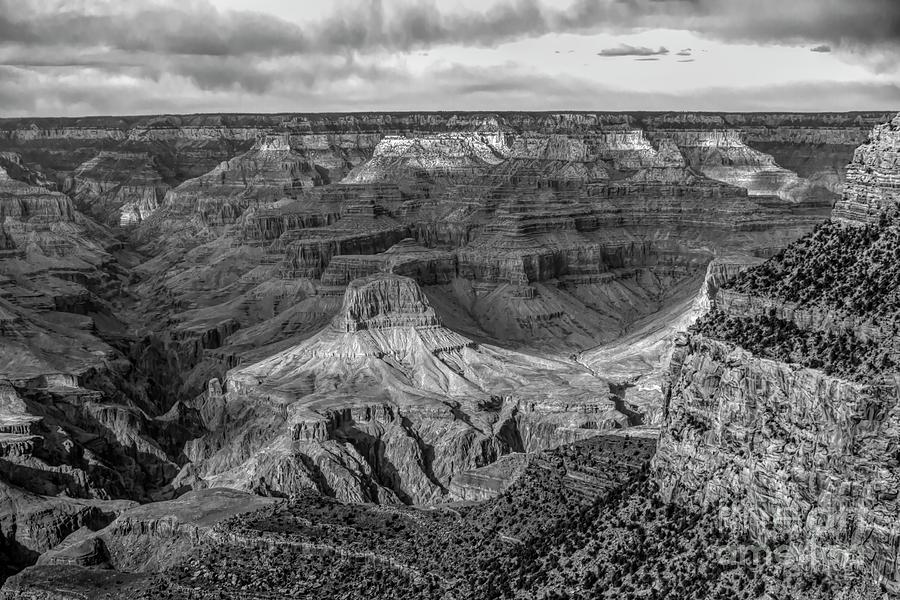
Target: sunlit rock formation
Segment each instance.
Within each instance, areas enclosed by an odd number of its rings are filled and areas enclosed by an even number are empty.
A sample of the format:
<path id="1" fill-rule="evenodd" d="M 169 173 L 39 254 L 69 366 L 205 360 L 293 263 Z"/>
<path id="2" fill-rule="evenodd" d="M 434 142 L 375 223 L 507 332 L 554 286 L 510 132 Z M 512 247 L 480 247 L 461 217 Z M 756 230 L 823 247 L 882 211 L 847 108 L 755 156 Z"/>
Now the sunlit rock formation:
<path id="1" fill-rule="evenodd" d="M 428 502 L 446 495 L 456 473 L 491 463 L 504 453 L 536 450 L 627 423 L 626 416 L 616 411 L 605 383 L 578 367 L 480 345 L 444 327 L 414 280 L 386 273 L 351 281 L 342 308 L 332 325 L 303 343 L 257 363 L 229 371 L 223 388 L 215 381 L 196 404 L 210 433 L 187 447 L 192 463 L 186 467 L 181 481 L 233 486 L 285 494 L 307 486 L 349 501 Z"/>

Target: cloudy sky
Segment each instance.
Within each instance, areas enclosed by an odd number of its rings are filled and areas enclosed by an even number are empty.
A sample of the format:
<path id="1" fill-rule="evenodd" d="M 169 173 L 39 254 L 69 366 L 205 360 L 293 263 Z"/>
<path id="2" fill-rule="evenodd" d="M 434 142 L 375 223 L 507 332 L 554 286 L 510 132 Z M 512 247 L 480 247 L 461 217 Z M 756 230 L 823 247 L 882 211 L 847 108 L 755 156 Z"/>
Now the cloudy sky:
<path id="1" fill-rule="evenodd" d="M 0 0 L 0 116 L 237 112 L 396 110 L 900 110 L 900 0 L 441 0 Z"/>

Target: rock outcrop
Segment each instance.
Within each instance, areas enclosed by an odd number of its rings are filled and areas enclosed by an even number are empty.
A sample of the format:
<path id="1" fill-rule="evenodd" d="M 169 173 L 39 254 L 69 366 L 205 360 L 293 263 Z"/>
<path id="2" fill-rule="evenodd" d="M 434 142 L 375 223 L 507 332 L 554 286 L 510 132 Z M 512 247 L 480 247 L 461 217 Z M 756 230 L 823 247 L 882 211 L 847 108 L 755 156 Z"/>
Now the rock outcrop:
<path id="1" fill-rule="evenodd" d="M 807 119 L 782 116 L 759 120 L 738 116 L 561 115 L 392 115 L 339 117 L 259 118 L 184 119 L 179 130 L 175 118 L 126 126 L 129 149 L 147 141 L 166 146 L 229 138 L 244 144 L 255 138 L 253 149 L 170 191 L 166 203 L 131 234 L 154 259 L 141 266 L 140 296 L 165 299 L 146 309 L 156 316 L 177 313 L 178 346 L 192 338 L 197 351 L 179 358 L 195 383 L 262 355 L 262 346 L 287 343 L 290 335 L 309 335 L 335 314 L 345 286 L 352 278 L 386 270 L 415 277 L 443 311 L 453 315 L 454 326 L 474 336 L 524 347 L 585 348 L 615 339 L 660 299 L 704 270 L 713 249 L 766 256 L 812 227 L 824 215 L 812 197 L 786 199 L 725 183 L 744 181 L 736 171 L 719 181 L 703 174 L 704 162 L 691 157 L 701 140 L 718 140 L 715 130 L 729 131 L 707 162 L 728 169 L 730 148 L 760 168 L 783 172 L 770 156 L 752 148 L 744 137 L 786 144 L 822 143 L 831 135 L 837 145 L 857 136 L 858 123 L 840 118 Z M 386 266 L 388 250 L 407 237 L 438 255 L 399 267 Z M 225 322 L 238 323 L 242 336 L 210 346 L 196 336 Z M 288 286 L 305 290 L 294 305 L 266 291 Z M 784 137 L 776 129 L 783 118 L 796 132 Z"/>
<path id="2" fill-rule="evenodd" d="M 312 178 L 304 172 L 306 164 L 303 157 L 292 149 L 286 136 L 267 136 L 258 140 L 251 150 L 240 156 L 224 162 L 205 175 L 185 182 L 167 194 L 165 203 L 174 214 L 197 218 L 202 226 L 219 226 L 234 223 L 247 207 L 281 199 L 293 189 L 312 184 Z"/>
<path id="3" fill-rule="evenodd" d="M 418 285 L 411 279 L 397 276 L 385 275 L 372 278 L 366 278 L 353 281 L 347 288 L 340 315 L 335 322 L 336 327 L 348 332 L 372 329 L 382 329 L 390 327 L 440 327 L 440 322 Z"/>
<path id="4" fill-rule="evenodd" d="M 889 122 L 875 128 L 869 140 L 855 151 L 852 161 L 847 169 L 847 183 L 845 191 L 840 201 L 836 203 L 833 218 L 842 222 L 857 224 L 866 224 L 877 223 L 883 214 L 896 214 L 900 200 L 900 140 L 900 115 Z"/>
<path id="5" fill-rule="evenodd" d="M 71 534 L 83 528 L 88 531 L 101 529 L 111 522 L 117 514 L 131 507 L 135 503 L 126 501 L 108 501 L 88 499 L 57 498 L 34 494 L 20 488 L 0 482 L 0 556 L 3 560 L 3 567 L 0 572 L 4 577 L 10 574 L 6 569 L 16 567 L 21 568 L 33 563 L 38 556 L 57 546 Z"/>
<path id="6" fill-rule="evenodd" d="M 226 489 L 212 489 L 187 493 L 175 500 L 132 507 L 121 507 L 100 525 L 78 527 L 76 520 L 69 525 L 71 534 L 42 555 L 37 565 L 8 580 L 0 593 L 0 598 L 46 597 L 55 598 L 83 597 L 86 588 L 96 593 L 112 593 L 122 597 L 136 591 L 128 584 L 144 578 L 132 574 L 157 573 L 175 564 L 203 541 L 215 543 L 215 526 L 236 515 L 257 510 L 273 510 L 280 502 L 276 500 Z M 153 581 L 149 579 L 139 586 L 144 593 L 153 593 Z M 31 595 L 45 593 L 50 596 Z"/>
<path id="7" fill-rule="evenodd" d="M 197 405 L 210 433 L 187 447 L 192 462 L 182 474 L 182 481 L 263 489 L 273 493 L 289 493 L 308 486 L 349 501 L 425 502 L 444 497 L 455 474 L 487 464 L 510 452 L 532 451 L 627 423 L 608 396 L 608 385 L 577 367 L 479 345 L 444 327 L 413 279 L 391 274 L 380 274 L 350 282 L 342 309 L 330 327 L 301 344 L 255 364 L 230 371 L 223 388 L 213 384 Z"/>
<path id="8" fill-rule="evenodd" d="M 93 215 L 101 222 L 113 225 L 133 226 L 148 218 L 160 205 L 169 189 L 158 160 L 148 153 L 115 151 L 101 151 L 97 156 L 79 166 L 75 172 L 71 183 L 72 193 L 76 201 L 82 205 L 87 213 Z"/>
<path id="9" fill-rule="evenodd" d="M 876 128 L 871 139 L 856 152 L 842 200 L 835 206 L 834 219 L 772 259 L 723 284 L 710 303 L 712 311 L 676 343 L 667 384 L 663 430 L 654 464 L 655 476 L 668 496 L 680 503 L 716 507 L 721 519 L 749 533 L 763 552 L 780 551 L 785 562 L 813 574 L 863 574 L 893 593 L 900 591 L 897 561 L 900 473 L 896 440 L 900 426 L 900 374 L 897 369 L 895 278 L 896 200 L 891 189 L 891 173 L 900 144 L 896 121 Z M 863 289 L 866 301 L 854 300 Z"/>

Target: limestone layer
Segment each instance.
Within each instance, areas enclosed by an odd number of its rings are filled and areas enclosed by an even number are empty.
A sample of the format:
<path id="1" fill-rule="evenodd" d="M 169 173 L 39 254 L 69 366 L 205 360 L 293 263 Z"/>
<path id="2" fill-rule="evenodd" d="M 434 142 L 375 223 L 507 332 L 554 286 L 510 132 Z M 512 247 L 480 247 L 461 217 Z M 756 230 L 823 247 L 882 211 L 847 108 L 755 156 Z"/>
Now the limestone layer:
<path id="1" fill-rule="evenodd" d="M 835 219 L 856 224 L 877 223 L 883 212 L 897 213 L 900 200 L 900 116 L 896 116 L 890 122 L 875 127 L 868 141 L 857 149 L 847 170 L 848 183 L 840 200 L 835 206 L 833 215 Z"/>

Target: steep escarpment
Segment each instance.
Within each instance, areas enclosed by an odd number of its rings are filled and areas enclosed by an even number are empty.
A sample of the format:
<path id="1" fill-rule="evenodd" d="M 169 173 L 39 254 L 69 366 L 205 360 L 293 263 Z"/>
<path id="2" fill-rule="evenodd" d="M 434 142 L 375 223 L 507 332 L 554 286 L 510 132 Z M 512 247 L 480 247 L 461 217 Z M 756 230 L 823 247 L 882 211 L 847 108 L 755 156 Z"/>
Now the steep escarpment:
<path id="1" fill-rule="evenodd" d="M 279 199 L 293 188 L 311 184 L 310 177 L 303 175 L 303 157 L 291 149 L 287 139 L 283 136 L 269 136 L 260 139 L 249 152 L 223 163 L 203 176 L 185 182 L 170 192 L 165 202 L 167 208 L 173 211 L 173 216 L 196 217 L 203 226 L 213 226 L 233 223 L 248 206 Z"/>
<path id="2" fill-rule="evenodd" d="M 669 496 L 679 502 L 720 505 L 720 518 L 750 531 L 760 544 L 786 547 L 787 560 L 813 573 L 841 570 L 872 573 L 878 581 L 893 582 L 896 510 L 895 493 L 898 483 L 895 443 L 898 420 L 896 383 L 860 384 L 781 362 L 755 357 L 729 341 L 711 339 L 695 334 L 678 349 L 672 361 L 670 400 L 667 405 L 666 426 L 654 464 Z"/>
<path id="3" fill-rule="evenodd" d="M 98 221 L 113 225 L 129 226 L 137 224 L 147 218 L 159 207 L 170 187 L 167 181 L 173 177 L 150 153 L 104 150 L 78 167 L 69 183 L 72 195 L 85 212 L 96 217 Z"/>
<path id="4" fill-rule="evenodd" d="M 900 487 L 897 439 L 900 414 L 900 377 L 898 366 L 897 240 L 896 199 L 890 195 L 890 169 L 899 146 L 894 123 L 875 128 L 871 139 L 857 151 L 841 201 L 835 206 L 835 218 L 761 265 L 747 270 L 723 285 L 715 297 L 713 308 L 678 345 L 671 362 L 664 425 L 654 470 L 667 494 L 681 503 L 718 506 L 721 519 L 738 524 L 763 546 L 781 545 L 787 561 L 812 574 L 859 573 L 897 593 L 897 491 Z"/>
<path id="5" fill-rule="evenodd" d="M 900 180 L 900 160 L 898 160 L 898 140 L 900 140 L 900 117 L 896 117 L 889 122 L 875 128 L 869 140 L 855 151 L 852 161 L 847 169 L 847 191 L 835 206 L 834 218 L 842 222 L 874 224 L 878 222 L 883 214 L 892 215 L 896 214 L 900 194 L 897 190 Z"/>
<path id="6" fill-rule="evenodd" d="M 54 547 L 79 529 L 98 530 L 111 522 L 117 514 L 131 507 L 135 503 L 127 501 L 108 501 L 92 499 L 73 499 L 39 495 L 5 483 L 0 483 L 0 552 L 3 566 L 0 570 L 0 578 L 5 579 L 17 570 L 34 563 L 37 557 Z"/>
<path id="7" fill-rule="evenodd" d="M 613 342 L 659 312 L 673 309 L 716 253 L 772 254 L 820 220 L 807 197 L 757 189 L 736 169 L 750 167 L 784 174 L 785 168 L 752 144 L 847 144 L 874 115 L 739 115 L 562 113 L 365 115 L 243 115 L 64 120 L 3 121 L 2 147 L 19 150 L 14 186 L 40 199 L 41 210 L 7 218 L 2 243 L 10 253 L 8 295 L 14 305 L 42 306 L 57 321 L 68 319 L 80 331 L 98 327 L 113 349 L 142 371 L 163 374 L 146 380 L 168 403 L 200 393 L 208 379 L 277 354 L 313 335 L 338 314 L 345 289 L 352 279 L 385 272 L 411 276 L 450 327 L 471 339 L 560 354 Z M 133 227 L 117 241 L 77 211 L 78 207 L 123 215 Z M 76 202 L 49 190 L 54 177 Z M 38 273 L 50 283 L 37 286 L 19 276 Z M 39 222 L 52 206 L 58 222 L 49 227 Z M 23 235 L 30 243 L 23 259 Z"/>

